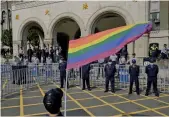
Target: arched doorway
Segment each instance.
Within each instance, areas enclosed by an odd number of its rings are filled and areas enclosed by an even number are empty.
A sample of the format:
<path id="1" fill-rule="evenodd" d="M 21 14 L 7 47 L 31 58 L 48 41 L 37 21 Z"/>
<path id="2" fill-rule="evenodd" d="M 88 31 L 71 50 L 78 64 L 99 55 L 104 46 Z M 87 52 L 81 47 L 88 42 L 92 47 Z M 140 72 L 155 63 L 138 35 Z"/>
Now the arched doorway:
<path id="1" fill-rule="evenodd" d="M 91 28 L 91 32 L 92 34 L 96 33 L 110 29 L 122 26 L 125 26 L 126 24 L 126 22 L 124 18 L 118 14 L 117 13 L 109 12 L 103 12 L 105 13 L 101 14 L 97 17 L 96 18 L 93 23 L 92 27 Z M 127 46 L 123 47 L 127 49 L 125 50 L 128 51 L 127 48 Z M 120 50 L 119 53 L 117 54 L 120 54 Z"/>
<path id="2" fill-rule="evenodd" d="M 21 43 L 21 47 L 23 48 L 24 54 L 27 54 L 27 50 L 29 47 L 30 46 L 31 48 L 36 50 L 37 48 L 41 48 L 41 50 L 44 46 L 43 39 L 44 41 L 44 32 L 42 28 L 38 23 L 34 22 L 30 22 L 28 23 L 24 26 L 24 27 L 21 37 L 22 38 Z"/>
<path id="3" fill-rule="evenodd" d="M 55 27 L 53 33 L 53 46 L 60 46 L 62 50 L 61 52 L 61 56 L 65 58 L 64 59 L 68 60 L 67 59 L 68 47 L 69 40 L 76 39 L 80 38 L 81 34 L 80 27 L 78 25 L 73 19 L 69 18 L 65 18 L 61 20 L 55 25 Z"/>

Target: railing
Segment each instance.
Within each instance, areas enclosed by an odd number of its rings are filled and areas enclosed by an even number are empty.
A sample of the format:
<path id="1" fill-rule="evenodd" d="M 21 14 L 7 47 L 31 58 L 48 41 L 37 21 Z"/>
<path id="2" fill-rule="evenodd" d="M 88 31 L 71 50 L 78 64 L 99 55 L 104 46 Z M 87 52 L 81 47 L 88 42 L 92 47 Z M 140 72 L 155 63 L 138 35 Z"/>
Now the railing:
<path id="1" fill-rule="evenodd" d="M 41 64 L 39 65 L 18 66 L 5 65 L 1 65 L 1 79 L 2 83 L 1 87 L 2 91 L 2 97 L 4 97 L 14 92 L 19 92 L 20 90 L 20 85 L 25 90 L 29 89 L 37 85 L 38 84 L 40 85 L 52 83 L 54 82 L 60 84 L 60 72 L 58 68 L 58 64 Z M 101 87 L 105 86 L 105 80 L 104 65 L 94 64 L 91 65 L 90 76 L 90 83 L 92 87 Z M 128 72 L 129 65 L 122 66 L 116 65 L 117 71 L 115 75 L 115 85 L 116 89 L 127 89 L 128 91 L 130 79 Z M 158 88 L 160 92 L 169 93 L 169 68 L 162 68 L 164 69 L 160 69 L 158 77 Z M 82 86 L 81 83 L 80 69 L 76 68 L 78 69 L 72 69 L 68 71 L 68 80 L 70 85 L 75 85 Z M 145 73 L 145 68 L 144 66 L 140 66 L 140 73 L 139 77 L 140 89 L 144 91 L 147 85 L 147 77 Z"/>

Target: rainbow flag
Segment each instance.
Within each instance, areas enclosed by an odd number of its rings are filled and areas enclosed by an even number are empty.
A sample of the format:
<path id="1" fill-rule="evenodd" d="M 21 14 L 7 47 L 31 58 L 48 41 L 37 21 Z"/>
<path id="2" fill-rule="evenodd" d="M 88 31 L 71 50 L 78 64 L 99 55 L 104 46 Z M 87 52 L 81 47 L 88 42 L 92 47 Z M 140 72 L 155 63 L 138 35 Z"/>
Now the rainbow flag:
<path id="1" fill-rule="evenodd" d="M 68 57 L 67 68 L 68 69 L 80 67 L 84 65 L 92 62 L 109 56 L 116 53 L 122 49 L 125 45 L 130 43 L 136 40 L 144 34 L 149 32 L 151 30 L 152 26 L 152 24 L 148 23 L 139 23 L 141 24 L 137 24 L 119 27 L 101 32 L 85 37 L 79 38 L 81 39 L 73 40 L 69 41 Z"/>

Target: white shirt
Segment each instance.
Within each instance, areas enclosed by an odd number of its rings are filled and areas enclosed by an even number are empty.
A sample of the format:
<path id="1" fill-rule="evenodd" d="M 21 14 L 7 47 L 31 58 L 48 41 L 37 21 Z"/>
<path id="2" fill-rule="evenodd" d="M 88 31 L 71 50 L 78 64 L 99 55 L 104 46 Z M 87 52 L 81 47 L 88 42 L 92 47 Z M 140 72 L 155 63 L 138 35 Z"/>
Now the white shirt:
<path id="1" fill-rule="evenodd" d="M 125 58 L 123 57 L 121 58 L 120 59 L 119 63 L 121 64 L 125 64 L 126 62 Z"/>
<path id="2" fill-rule="evenodd" d="M 35 57 L 34 64 L 39 64 L 39 60 L 40 59 L 36 58 Z"/>
<path id="3" fill-rule="evenodd" d="M 169 48 L 163 48 L 161 51 L 161 53 L 167 54 L 167 51 L 169 51 Z"/>
<path id="4" fill-rule="evenodd" d="M 51 58 L 47 58 L 46 62 L 47 64 L 51 64 L 52 63 L 52 59 Z"/>
<path id="5" fill-rule="evenodd" d="M 104 63 L 104 59 L 99 59 L 98 62 L 100 63 Z"/>
<path id="6" fill-rule="evenodd" d="M 23 54 L 23 50 L 21 48 L 19 51 L 20 54 Z"/>
<path id="7" fill-rule="evenodd" d="M 112 61 L 116 61 L 117 60 L 117 56 L 115 55 L 111 55 L 110 58 Z"/>
<path id="8" fill-rule="evenodd" d="M 24 65 L 28 65 L 28 59 L 24 59 Z"/>

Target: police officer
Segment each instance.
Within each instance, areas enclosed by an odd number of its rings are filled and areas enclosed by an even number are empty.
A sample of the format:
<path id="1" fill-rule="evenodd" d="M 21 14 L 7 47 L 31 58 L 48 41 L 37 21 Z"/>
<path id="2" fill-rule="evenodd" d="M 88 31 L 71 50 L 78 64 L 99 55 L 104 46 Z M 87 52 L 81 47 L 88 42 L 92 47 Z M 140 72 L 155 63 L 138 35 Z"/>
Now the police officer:
<path id="1" fill-rule="evenodd" d="M 159 96 L 158 90 L 157 87 L 157 75 L 159 71 L 159 70 L 158 66 L 154 64 L 155 60 L 156 59 L 152 58 L 150 60 L 150 64 L 147 66 L 146 67 L 145 73 L 147 74 L 147 87 L 145 96 L 148 96 L 149 94 L 149 92 L 151 88 L 151 84 L 153 83 L 153 88 L 155 95 L 155 96 Z"/>
<path id="2" fill-rule="evenodd" d="M 130 83 L 129 94 L 132 94 L 133 83 L 135 82 L 136 90 L 137 95 L 141 94 L 140 93 L 139 88 L 139 78 L 138 80 L 139 72 L 139 67 L 140 66 L 136 65 L 136 61 L 134 58 L 132 61 L 132 65 L 130 65 L 129 69 L 130 79 Z"/>
<path id="3" fill-rule="evenodd" d="M 23 65 L 27 66 L 28 64 L 28 60 L 27 56 L 24 56 Z"/>
<path id="4" fill-rule="evenodd" d="M 111 83 L 111 92 L 114 93 L 115 93 L 115 89 L 114 82 L 115 78 L 114 77 L 116 71 L 116 67 L 114 62 L 113 64 L 111 58 L 108 63 L 109 64 L 106 64 L 104 71 L 105 69 L 105 75 L 106 79 L 105 84 L 106 82 L 105 91 L 106 92 L 108 92 L 109 88 L 108 90 L 109 84 L 109 80 Z"/>
<path id="5" fill-rule="evenodd" d="M 52 64 L 52 58 L 51 60 L 50 56 L 48 56 L 46 62 L 48 64 Z"/>
<path id="6" fill-rule="evenodd" d="M 61 89 L 57 88 L 56 89 L 52 89 L 47 92 L 44 97 L 43 102 L 44 105 L 46 109 L 49 113 L 51 117 L 54 116 L 52 117 L 59 116 L 63 116 L 60 109 L 62 107 L 62 103 L 63 91 Z M 47 116 L 49 116 L 48 114 Z"/>
<path id="7" fill-rule="evenodd" d="M 28 61 L 31 62 L 32 60 L 33 51 L 29 45 L 29 48 L 27 52 L 28 54 Z"/>
<path id="8" fill-rule="evenodd" d="M 152 47 L 151 45 L 150 53 L 151 57 L 155 59 L 157 58 L 158 52 L 158 48 L 154 43 Z"/>
<path id="9" fill-rule="evenodd" d="M 167 48 L 167 44 L 164 44 L 164 47 L 161 52 L 161 58 L 164 59 L 168 59 L 168 54 L 169 48 Z"/>
<path id="10" fill-rule="evenodd" d="M 62 58 L 61 59 L 59 65 L 60 74 L 61 88 L 63 88 L 64 83 L 64 79 L 66 82 L 66 68 L 67 64 L 65 60 Z M 67 89 L 69 86 L 68 80 L 67 79 Z"/>
<path id="11" fill-rule="evenodd" d="M 53 47 L 51 47 L 50 52 L 50 56 L 52 60 L 53 63 L 54 61 L 54 52 Z"/>
<path id="12" fill-rule="evenodd" d="M 85 90 L 85 82 L 89 91 L 91 90 L 90 85 L 90 80 L 89 76 L 90 72 L 90 64 L 87 64 L 83 66 L 82 67 L 81 71 L 82 69 L 82 82 L 83 80 L 82 84 L 83 82 L 83 86 L 82 90 Z"/>

